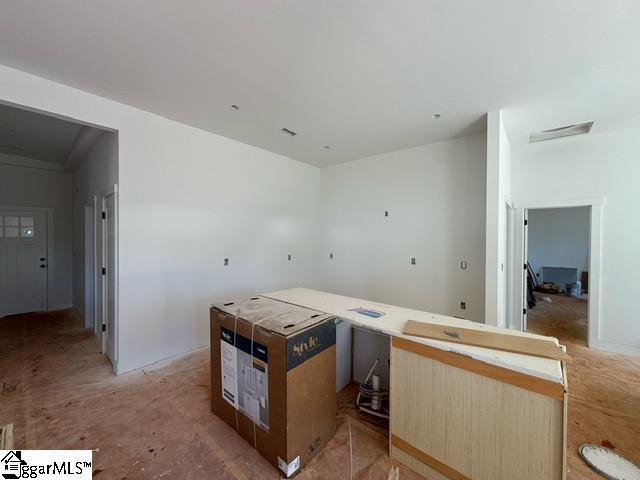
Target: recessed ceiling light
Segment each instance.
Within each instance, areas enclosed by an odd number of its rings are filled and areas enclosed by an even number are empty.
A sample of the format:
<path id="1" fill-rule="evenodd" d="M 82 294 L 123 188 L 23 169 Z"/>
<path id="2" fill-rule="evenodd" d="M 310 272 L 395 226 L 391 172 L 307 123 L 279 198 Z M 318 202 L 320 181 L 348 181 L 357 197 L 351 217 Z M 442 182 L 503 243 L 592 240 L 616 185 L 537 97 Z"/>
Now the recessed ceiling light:
<path id="1" fill-rule="evenodd" d="M 570 125 L 566 126 L 542 131 L 530 134 L 529 141 L 532 143 L 540 142 L 565 137 L 585 134 L 589 133 L 593 125 L 593 121 L 579 124 Z"/>
<path id="2" fill-rule="evenodd" d="M 231 104 L 229 108 L 233 110 L 237 110 L 235 111 L 239 110 L 239 106 L 234 104 Z"/>
<path id="3" fill-rule="evenodd" d="M 297 133 L 287 128 L 282 128 L 281 131 L 291 136 L 296 136 L 297 134 Z"/>
<path id="4" fill-rule="evenodd" d="M 433 113 L 432 115 L 432 119 L 436 120 L 440 119 L 441 115 L 440 113 Z"/>

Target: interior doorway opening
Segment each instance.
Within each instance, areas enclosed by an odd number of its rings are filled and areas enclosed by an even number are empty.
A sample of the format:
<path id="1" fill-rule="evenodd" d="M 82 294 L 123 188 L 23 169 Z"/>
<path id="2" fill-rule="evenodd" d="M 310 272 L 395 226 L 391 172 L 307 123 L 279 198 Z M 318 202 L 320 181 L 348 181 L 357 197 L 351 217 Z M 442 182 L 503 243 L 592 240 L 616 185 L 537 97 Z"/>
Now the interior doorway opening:
<path id="1" fill-rule="evenodd" d="M 41 319 L 59 317 L 93 332 L 99 347 L 117 372 L 117 323 L 118 299 L 117 265 L 118 239 L 117 234 L 118 132 L 107 128 L 87 124 L 50 113 L 37 111 L 29 108 L 0 102 L 0 176 L 0 329 L 22 328 L 27 331 Z"/>
<path id="2" fill-rule="evenodd" d="M 540 315 L 548 314 L 550 323 L 558 327 L 562 322 L 558 322 L 557 315 L 563 315 L 565 325 L 561 336 L 567 335 L 566 341 L 577 341 L 589 347 L 598 347 L 600 343 L 600 284 L 602 221 L 604 201 L 602 198 L 525 204 L 516 204 L 510 211 L 510 220 L 508 268 L 510 273 L 508 296 L 508 328 L 554 336 L 558 336 L 558 332 L 552 333 L 553 328 L 540 328 Z M 566 308 L 565 314 L 555 312 L 551 305 Z M 529 315 L 533 315 L 534 326 L 529 325 L 531 319 Z"/>
<path id="3" fill-rule="evenodd" d="M 590 206 L 577 207 L 540 209 L 531 209 L 527 211 L 526 240 L 526 267 L 525 271 L 526 283 L 525 297 L 527 314 L 524 329 L 529 332 L 560 338 L 564 341 L 586 345 L 588 340 L 589 243 L 590 233 Z"/>

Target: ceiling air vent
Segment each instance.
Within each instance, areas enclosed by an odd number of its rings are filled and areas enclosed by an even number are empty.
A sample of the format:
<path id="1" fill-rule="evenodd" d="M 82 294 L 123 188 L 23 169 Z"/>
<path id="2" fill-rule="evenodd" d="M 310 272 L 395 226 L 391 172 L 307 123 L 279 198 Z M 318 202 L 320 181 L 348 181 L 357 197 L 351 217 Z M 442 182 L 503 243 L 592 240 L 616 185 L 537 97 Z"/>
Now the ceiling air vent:
<path id="1" fill-rule="evenodd" d="M 282 128 L 281 131 L 291 136 L 296 136 L 297 134 L 297 133 L 287 128 Z"/>
<path id="2" fill-rule="evenodd" d="M 589 133 L 593 125 L 593 121 L 589 122 L 561 127 L 530 134 L 529 141 L 531 143 L 546 141 L 571 136 L 585 134 Z"/>

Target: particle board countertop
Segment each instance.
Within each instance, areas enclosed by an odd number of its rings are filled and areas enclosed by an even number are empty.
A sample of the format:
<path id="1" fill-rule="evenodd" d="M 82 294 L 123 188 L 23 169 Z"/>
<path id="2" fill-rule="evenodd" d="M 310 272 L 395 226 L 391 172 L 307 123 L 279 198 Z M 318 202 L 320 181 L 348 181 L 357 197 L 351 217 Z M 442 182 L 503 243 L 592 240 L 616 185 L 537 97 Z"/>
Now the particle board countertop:
<path id="1" fill-rule="evenodd" d="M 532 338 L 551 338 L 538 335 L 510 330 L 443 315 L 390 305 L 303 288 L 294 288 L 261 294 L 262 296 L 327 313 L 346 320 L 356 325 L 389 335 L 405 338 L 409 340 L 474 358 L 498 366 L 559 383 L 564 383 L 561 361 L 544 358 L 443 341 L 403 335 L 402 333 L 405 322 L 411 320 L 441 324 L 446 326 L 470 328 Z"/>

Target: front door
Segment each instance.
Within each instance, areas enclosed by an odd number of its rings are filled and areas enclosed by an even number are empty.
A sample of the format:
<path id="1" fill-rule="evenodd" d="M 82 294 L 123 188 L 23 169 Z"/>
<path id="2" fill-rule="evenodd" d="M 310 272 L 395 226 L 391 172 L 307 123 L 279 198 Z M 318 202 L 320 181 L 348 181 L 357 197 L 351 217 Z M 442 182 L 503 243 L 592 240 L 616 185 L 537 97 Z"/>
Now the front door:
<path id="1" fill-rule="evenodd" d="M 47 245 L 46 224 L 47 220 L 45 212 L 0 209 L 0 317 L 10 315 L 45 310 L 47 309 Z"/>

